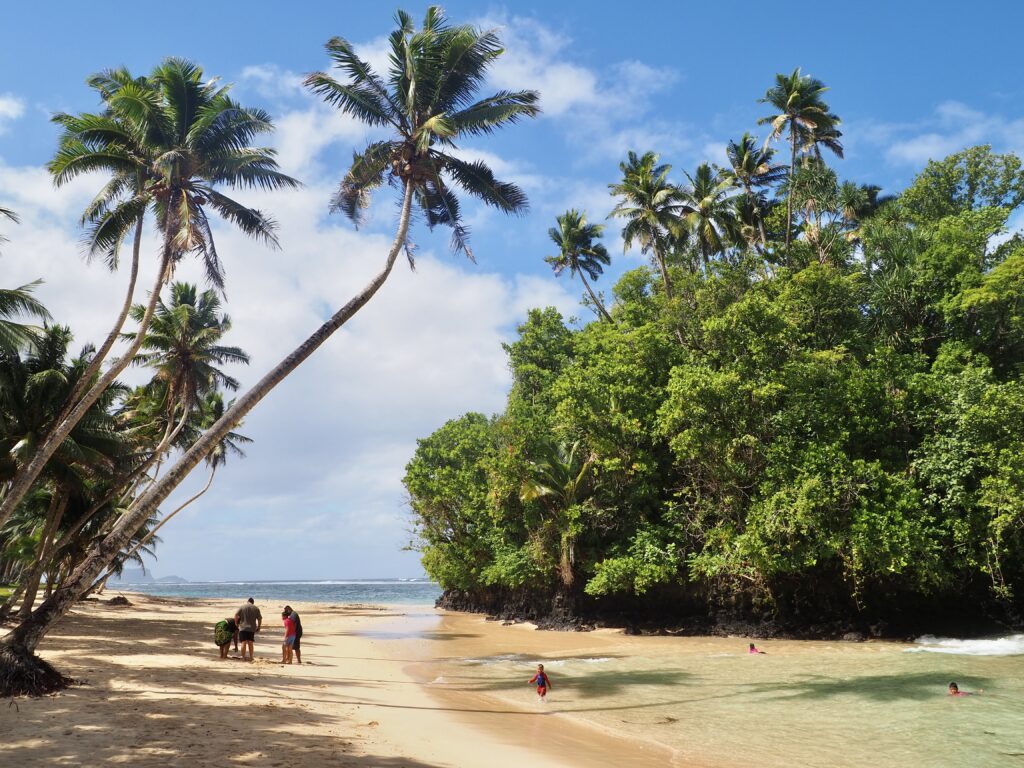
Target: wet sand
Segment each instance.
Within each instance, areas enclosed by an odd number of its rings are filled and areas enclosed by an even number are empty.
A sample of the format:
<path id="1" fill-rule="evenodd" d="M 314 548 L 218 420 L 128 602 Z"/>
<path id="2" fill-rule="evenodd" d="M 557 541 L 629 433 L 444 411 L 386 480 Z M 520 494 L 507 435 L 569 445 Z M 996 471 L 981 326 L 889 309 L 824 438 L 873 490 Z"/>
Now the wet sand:
<path id="1" fill-rule="evenodd" d="M 666 751 L 613 737 L 585 725 L 568 722 L 551 709 L 539 710 L 530 687 L 524 684 L 521 702 L 508 703 L 472 692 L 457 692 L 433 683 L 434 665 L 458 663 L 445 644 L 469 639 L 458 634 L 485 636 L 488 632 L 453 632 L 441 627 L 440 613 L 428 608 L 293 604 L 304 619 L 303 665 L 280 665 L 279 606 L 261 604 L 266 627 L 257 637 L 255 663 L 220 659 L 212 640 L 212 625 L 238 608 L 234 601 L 156 598 L 130 593 L 131 607 L 116 607 L 92 600 L 73 611 L 43 643 L 39 652 L 64 673 L 84 682 L 50 698 L 22 699 L 0 709 L 4 762 L 24 766 L 148 764 L 164 766 L 235 765 L 308 767 L 329 765 L 428 768 L 444 766 L 501 768 L 514 765 L 549 767 L 665 765 L 670 761 Z"/>

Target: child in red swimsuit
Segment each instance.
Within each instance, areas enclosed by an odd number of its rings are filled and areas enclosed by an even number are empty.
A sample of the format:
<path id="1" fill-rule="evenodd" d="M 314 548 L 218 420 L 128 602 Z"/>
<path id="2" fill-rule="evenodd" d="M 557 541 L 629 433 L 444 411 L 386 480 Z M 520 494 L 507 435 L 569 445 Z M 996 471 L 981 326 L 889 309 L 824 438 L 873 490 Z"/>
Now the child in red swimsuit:
<path id="1" fill-rule="evenodd" d="M 543 664 L 538 664 L 536 674 L 530 679 L 529 683 L 537 685 L 537 694 L 541 702 L 545 701 L 546 692 L 551 686 L 550 679 L 545 673 Z"/>

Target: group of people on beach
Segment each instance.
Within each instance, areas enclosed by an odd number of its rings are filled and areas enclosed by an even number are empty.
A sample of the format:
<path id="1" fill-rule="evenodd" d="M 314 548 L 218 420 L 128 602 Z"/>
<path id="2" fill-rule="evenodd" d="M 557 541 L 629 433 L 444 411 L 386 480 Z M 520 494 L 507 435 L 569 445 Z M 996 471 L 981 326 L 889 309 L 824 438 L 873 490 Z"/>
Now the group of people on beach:
<path id="1" fill-rule="evenodd" d="M 223 619 L 214 626 L 214 641 L 220 651 L 220 659 L 226 659 L 233 643 L 235 653 L 240 651 L 242 661 L 254 661 L 255 635 L 261 631 L 263 622 L 262 612 L 255 604 L 254 598 L 250 597 L 231 617 Z M 303 632 L 301 620 L 298 613 L 286 604 L 280 614 L 284 628 L 284 636 L 281 647 L 282 651 L 281 663 L 291 664 L 294 657 L 296 663 L 301 664 L 301 639 Z"/>

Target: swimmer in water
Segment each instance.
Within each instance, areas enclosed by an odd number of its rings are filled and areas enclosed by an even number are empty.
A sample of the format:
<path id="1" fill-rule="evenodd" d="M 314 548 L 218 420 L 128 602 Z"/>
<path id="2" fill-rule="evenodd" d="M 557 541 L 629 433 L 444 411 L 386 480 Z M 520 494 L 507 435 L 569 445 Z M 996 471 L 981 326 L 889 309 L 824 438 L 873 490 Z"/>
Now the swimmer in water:
<path id="1" fill-rule="evenodd" d="M 760 650 L 756 647 L 754 643 L 749 643 L 749 649 L 748 654 L 764 654 L 767 652 Z"/>
<path id="2" fill-rule="evenodd" d="M 949 695 L 954 696 L 969 696 L 983 693 L 983 689 L 980 689 L 976 692 L 960 691 L 956 682 L 950 682 L 948 687 Z"/>

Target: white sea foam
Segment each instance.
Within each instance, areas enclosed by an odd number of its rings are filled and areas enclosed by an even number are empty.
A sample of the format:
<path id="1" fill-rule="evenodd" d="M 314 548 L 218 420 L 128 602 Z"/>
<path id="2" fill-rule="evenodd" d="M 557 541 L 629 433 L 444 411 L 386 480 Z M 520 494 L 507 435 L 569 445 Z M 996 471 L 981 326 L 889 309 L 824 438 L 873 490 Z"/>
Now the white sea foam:
<path id="1" fill-rule="evenodd" d="M 930 635 L 921 636 L 914 641 L 915 647 L 907 649 L 908 652 L 925 652 L 977 656 L 1001 656 L 1024 655 L 1024 634 L 1016 634 L 998 638 L 980 639 L 962 639 L 938 637 Z"/>

